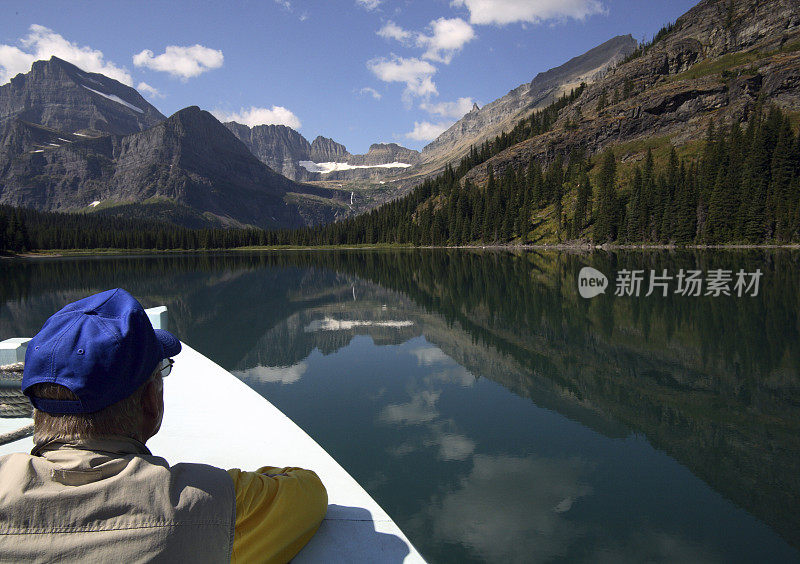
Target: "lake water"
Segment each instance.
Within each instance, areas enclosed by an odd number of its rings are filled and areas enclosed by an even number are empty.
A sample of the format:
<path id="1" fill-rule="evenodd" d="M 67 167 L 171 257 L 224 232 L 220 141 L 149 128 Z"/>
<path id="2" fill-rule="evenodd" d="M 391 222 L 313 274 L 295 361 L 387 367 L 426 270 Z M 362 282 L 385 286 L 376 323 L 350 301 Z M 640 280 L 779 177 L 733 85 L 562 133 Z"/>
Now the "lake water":
<path id="1" fill-rule="evenodd" d="M 125 287 L 147 307 L 168 305 L 171 328 L 180 338 L 238 376 L 292 418 L 338 460 L 391 515 L 429 562 L 798 562 L 800 549 L 800 253 L 785 251 L 570 253 L 446 251 L 317 252 L 46 259 L 0 262 L 0 339 L 34 334 L 48 316 L 70 301 L 113 287 Z M 579 273 L 587 265 L 609 277 L 606 292 L 588 300 L 578 295 Z M 617 292 L 617 280 L 643 270 L 639 296 L 632 284 Z M 683 291 L 691 270 L 702 283 L 699 297 Z"/>

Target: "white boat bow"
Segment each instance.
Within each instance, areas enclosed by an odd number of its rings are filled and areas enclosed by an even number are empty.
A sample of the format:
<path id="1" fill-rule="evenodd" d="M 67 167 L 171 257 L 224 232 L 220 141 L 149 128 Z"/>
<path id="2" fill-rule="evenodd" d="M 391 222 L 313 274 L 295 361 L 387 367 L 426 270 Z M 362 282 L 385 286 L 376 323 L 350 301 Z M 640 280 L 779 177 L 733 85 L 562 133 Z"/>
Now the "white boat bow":
<path id="1" fill-rule="evenodd" d="M 328 512 L 318 532 L 292 562 L 297 563 L 341 562 L 397 562 L 412 563 L 425 561 L 393 520 L 340 464 L 296 424 L 267 400 L 230 373 L 183 342 L 183 350 L 177 357 L 172 372 L 164 381 L 165 413 L 161 431 L 147 443 L 150 451 L 174 464 L 181 462 L 200 462 L 220 467 L 253 470 L 265 465 L 304 467 L 315 471 L 326 486 L 329 498 Z M 0 365 L 24 358 L 25 338 L 0 342 Z M 0 454 L 29 451 L 33 445 L 31 436 L 0 446 Z M 147 309 L 154 328 L 166 328 L 166 307 Z M 17 429 L 32 421 L 22 418 L 0 419 L 0 434 Z"/>

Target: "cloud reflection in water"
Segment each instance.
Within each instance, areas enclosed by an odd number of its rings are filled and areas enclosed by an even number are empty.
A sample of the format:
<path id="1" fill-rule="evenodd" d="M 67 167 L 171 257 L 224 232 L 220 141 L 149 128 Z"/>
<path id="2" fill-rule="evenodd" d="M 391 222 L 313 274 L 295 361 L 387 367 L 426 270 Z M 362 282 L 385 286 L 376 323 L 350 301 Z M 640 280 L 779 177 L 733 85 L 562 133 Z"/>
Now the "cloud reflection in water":
<path id="1" fill-rule="evenodd" d="M 257 366 L 243 370 L 235 371 L 231 371 L 235 376 L 245 381 L 249 381 L 259 383 L 269 383 L 292 384 L 300 380 L 307 370 L 308 366 L 304 361 L 294 365 L 285 367 Z"/>
<path id="2" fill-rule="evenodd" d="M 577 458 L 555 458 L 492 456 L 478 454 L 473 457 L 473 468 L 467 476 L 461 479 L 458 487 L 432 503 L 429 511 L 434 535 L 440 540 L 465 545 L 490 562 L 538 562 L 563 556 L 568 548 L 582 533 L 582 526 L 568 519 L 569 510 L 582 498 L 591 494 L 593 490 L 586 481 L 590 468 L 586 462 Z"/>

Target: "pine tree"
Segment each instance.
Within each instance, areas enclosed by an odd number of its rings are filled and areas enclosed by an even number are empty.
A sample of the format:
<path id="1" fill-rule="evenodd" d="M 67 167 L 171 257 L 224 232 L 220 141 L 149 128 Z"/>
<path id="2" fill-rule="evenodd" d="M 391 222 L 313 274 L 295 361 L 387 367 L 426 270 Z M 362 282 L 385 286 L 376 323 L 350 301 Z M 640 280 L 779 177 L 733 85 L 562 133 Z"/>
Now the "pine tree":
<path id="1" fill-rule="evenodd" d="M 662 195 L 662 200 L 663 216 L 661 224 L 661 241 L 668 242 L 674 239 L 674 234 L 677 211 L 677 204 L 676 200 L 677 186 L 679 178 L 679 167 L 677 154 L 673 145 L 671 148 L 665 178 L 664 189 Z"/>
<path id="2" fill-rule="evenodd" d="M 752 145 L 750 148 L 743 173 L 747 179 L 749 193 L 745 195 L 745 199 L 748 203 L 744 231 L 746 240 L 753 243 L 762 242 L 767 234 L 766 200 L 767 196 L 768 177 L 770 172 L 769 157 L 765 128 L 759 116 L 755 128 L 755 132 Z"/>
<path id="3" fill-rule="evenodd" d="M 677 208 L 675 216 L 675 227 L 674 238 L 677 243 L 688 244 L 694 241 L 696 233 L 696 204 L 694 184 L 696 177 L 694 170 L 694 165 L 688 172 L 681 163 L 680 180 L 676 196 Z"/>
<path id="4" fill-rule="evenodd" d="M 788 116 L 780 128 L 772 158 L 771 167 L 771 180 L 768 190 L 768 206 L 773 217 L 771 228 L 778 242 L 784 242 L 788 241 L 790 226 L 792 222 L 790 200 L 789 202 L 790 188 L 794 174 L 796 163 L 792 161 L 792 153 L 794 138 Z"/>
<path id="5" fill-rule="evenodd" d="M 592 189 L 589 177 L 587 173 L 583 170 L 578 182 L 575 208 L 573 222 L 576 237 L 587 224 L 587 219 L 591 214 L 590 205 L 591 207 L 591 197 Z"/>
<path id="6" fill-rule="evenodd" d="M 606 90 L 604 87 L 599 94 L 596 110 L 598 113 L 602 112 L 605 108 L 607 104 L 607 99 Z"/>
<path id="7" fill-rule="evenodd" d="M 643 240 L 653 241 L 657 235 L 654 226 L 654 218 L 660 216 L 660 210 L 658 209 L 661 204 L 661 199 L 656 188 L 654 164 L 654 159 L 652 154 L 652 150 L 648 148 L 642 173 L 642 206 L 644 218 L 640 226 L 643 234 Z"/>
<path id="8" fill-rule="evenodd" d="M 615 240 L 617 233 L 617 224 L 618 204 L 615 189 L 616 163 L 612 150 L 607 150 L 603 156 L 598 183 L 597 216 L 594 227 L 594 242 L 603 243 Z"/>

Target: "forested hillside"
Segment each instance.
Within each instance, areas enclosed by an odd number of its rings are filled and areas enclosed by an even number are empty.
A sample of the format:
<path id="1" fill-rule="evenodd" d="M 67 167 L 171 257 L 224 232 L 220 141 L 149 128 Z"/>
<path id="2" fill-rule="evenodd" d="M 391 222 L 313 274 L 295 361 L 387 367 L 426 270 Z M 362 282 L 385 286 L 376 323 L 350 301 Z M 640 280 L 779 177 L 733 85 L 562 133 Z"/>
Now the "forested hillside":
<path id="1" fill-rule="evenodd" d="M 479 187 L 463 177 L 464 173 L 503 148 L 509 138 L 500 137 L 462 161 L 459 166 L 424 184 L 409 196 L 357 218 L 308 231 L 313 244 L 372 243 L 408 243 L 426 245 L 455 245 L 485 243 L 542 243 L 530 231 L 550 220 L 554 238 L 545 242 L 581 241 L 630 243 L 720 244 L 725 243 L 787 243 L 800 241 L 800 140 L 788 116 L 773 106 L 769 111 L 756 111 L 744 130 L 737 122 L 730 126 L 716 126 L 712 121 L 698 156 L 679 158 L 676 148 L 670 148 L 666 161 L 657 165 L 649 149 L 643 163 L 631 167 L 619 162 L 612 149 L 589 160 L 581 150 L 574 150 L 566 160 L 559 156 L 545 169 L 533 158 L 526 169 L 515 171 L 509 167 L 501 178 L 495 178 L 490 167 L 485 187 Z M 519 127 L 510 137 L 548 122 L 546 111 Z M 296 236 L 298 241 L 306 240 L 305 234 Z"/>
<path id="2" fill-rule="evenodd" d="M 620 163 L 611 149 L 591 160 L 576 150 L 567 159 L 557 158 L 546 169 L 533 159 L 527 169 L 515 174 L 510 168 L 497 180 L 490 171 L 486 187 L 477 187 L 463 175 L 518 138 L 547 129 L 560 104 L 566 104 L 570 97 L 565 98 L 522 123 L 511 133 L 472 151 L 455 169 L 450 167 L 436 179 L 426 181 L 409 195 L 359 217 L 313 229 L 270 231 L 251 229 L 187 229 L 153 221 L 114 221 L 93 215 L 43 213 L 0 206 L 0 250 L 107 248 L 169 249 L 229 248 L 254 245 L 411 244 L 420 245 L 509 244 L 538 243 L 530 237 L 532 229 L 552 216 L 556 241 L 592 241 L 596 243 L 752 244 L 800 242 L 800 136 L 794 130 L 788 116 L 776 108 L 756 113 L 744 130 L 737 123 L 727 127 L 710 124 L 698 158 L 680 158 L 673 147 L 664 163 L 657 165 L 650 150 L 643 162 L 630 167 L 623 182 Z"/>

